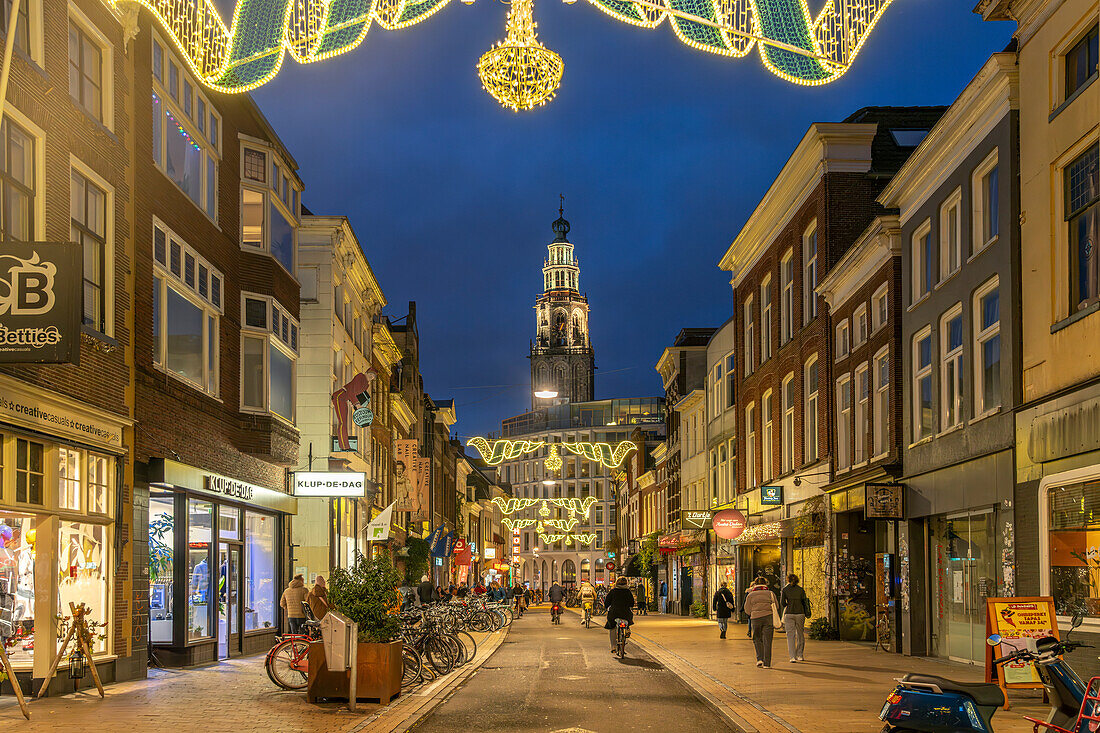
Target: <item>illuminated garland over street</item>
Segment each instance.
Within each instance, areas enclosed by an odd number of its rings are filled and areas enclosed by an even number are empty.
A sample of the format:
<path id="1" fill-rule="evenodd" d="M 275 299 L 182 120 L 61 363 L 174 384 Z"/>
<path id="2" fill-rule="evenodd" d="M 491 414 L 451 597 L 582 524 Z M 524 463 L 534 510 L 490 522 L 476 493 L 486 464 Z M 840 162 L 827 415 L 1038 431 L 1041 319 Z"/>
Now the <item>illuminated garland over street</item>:
<path id="1" fill-rule="evenodd" d="M 560 470 L 562 463 L 559 445 L 569 451 L 601 464 L 609 469 L 618 468 L 629 454 L 637 449 L 637 445 L 631 441 L 623 441 L 615 445 L 604 442 L 563 442 L 559 444 L 550 444 L 549 453 L 544 462 L 545 466 L 552 471 Z M 506 460 L 514 460 L 534 452 L 548 444 L 544 441 L 512 440 L 501 439 L 491 442 L 481 437 L 474 437 L 466 444 L 478 450 L 487 465 L 498 465 Z"/>
<path id="2" fill-rule="evenodd" d="M 573 534 L 540 534 L 540 540 L 546 544 L 552 544 L 559 541 L 563 541 L 566 546 L 572 545 L 575 541 L 590 547 L 595 538 L 595 533 Z"/>
<path id="3" fill-rule="evenodd" d="M 288 53 L 299 63 L 313 63 L 351 50 L 363 41 L 373 23 L 387 30 L 401 30 L 427 19 L 444 7 L 450 0 L 237 0 L 231 25 L 227 28 L 212 0 L 107 0 L 112 6 L 135 1 L 147 8 L 202 82 L 211 89 L 232 93 L 248 92 L 274 78 Z M 612 18 L 643 28 L 655 28 L 667 19 L 678 39 L 696 49 L 739 59 L 756 48 L 766 68 L 793 84 L 814 85 L 835 81 L 847 71 L 891 0 L 829 0 L 815 19 L 804 0 L 586 0 Z M 538 43 L 532 18 L 532 0 L 513 0 L 507 23 L 507 38 L 484 54 L 477 68 L 485 88 L 503 105 L 514 110 L 529 109 L 552 98 L 562 78 L 563 64 L 560 56 Z"/>
<path id="4" fill-rule="evenodd" d="M 572 497 L 543 499 L 539 498 L 510 498 L 494 497 L 492 501 L 506 517 L 533 506 L 539 505 L 539 514 L 543 517 L 548 517 L 550 512 L 549 506 L 555 506 L 561 508 L 569 513 L 570 517 L 576 516 L 586 520 L 591 511 L 592 506 L 598 501 L 595 497 L 589 496 L 582 498 Z M 514 523 L 527 520 L 514 520 L 504 519 L 505 524 L 511 521 L 514 524 L 506 524 L 510 529 L 516 527 Z M 533 521 L 520 526 L 529 526 Z M 559 520 L 542 520 L 546 521 L 561 521 Z"/>

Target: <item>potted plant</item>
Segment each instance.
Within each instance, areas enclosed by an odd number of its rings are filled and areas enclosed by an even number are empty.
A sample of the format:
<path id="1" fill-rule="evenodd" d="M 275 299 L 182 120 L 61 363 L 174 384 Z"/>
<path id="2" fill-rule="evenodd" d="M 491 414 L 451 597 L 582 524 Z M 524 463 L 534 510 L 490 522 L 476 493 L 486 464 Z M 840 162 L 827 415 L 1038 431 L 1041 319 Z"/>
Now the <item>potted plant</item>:
<path id="1" fill-rule="evenodd" d="M 337 568 L 330 573 L 328 600 L 330 606 L 358 625 L 357 672 L 357 697 L 376 699 L 384 705 L 399 695 L 403 669 L 402 644 L 399 638 L 400 620 L 394 613 L 400 607 L 399 578 L 386 552 L 370 560 L 358 553 L 354 565 L 348 570 Z M 347 697 L 349 676 L 346 671 L 329 671 L 324 663 L 324 646 L 322 642 L 313 642 L 309 651 L 309 701 L 327 697 Z"/>

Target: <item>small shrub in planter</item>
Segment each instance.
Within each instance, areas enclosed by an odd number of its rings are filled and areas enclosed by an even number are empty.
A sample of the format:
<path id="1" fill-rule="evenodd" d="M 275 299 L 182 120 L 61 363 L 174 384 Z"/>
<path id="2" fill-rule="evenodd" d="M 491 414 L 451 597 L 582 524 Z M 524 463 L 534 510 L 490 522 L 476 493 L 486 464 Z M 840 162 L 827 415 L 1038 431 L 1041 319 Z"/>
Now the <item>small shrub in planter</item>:
<path id="1" fill-rule="evenodd" d="M 701 601 L 695 601 L 691 606 L 691 612 L 694 617 L 699 618 L 707 618 L 707 609 L 705 604 Z"/>
<path id="2" fill-rule="evenodd" d="M 839 638 L 837 630 L 826 617 L 819 617 L 812 620 L 807 629 L 807 635 L 810 639 L 817 640 L 835 640 Z"/>
<path id="3" fill-rule="evenodd" d="M 332 569 L 329 584 L 329 605 L 358 624 L 359 642 L 386 643 L 397 637 L 400 627 L 400 619 L 391 612 L 400 607 L 401 599 L 397 588 L 400 582 L 388 556 L 383 554 L 371 560 L 358 553 L 354 565 L 348 571 L 341 568 Z"/>

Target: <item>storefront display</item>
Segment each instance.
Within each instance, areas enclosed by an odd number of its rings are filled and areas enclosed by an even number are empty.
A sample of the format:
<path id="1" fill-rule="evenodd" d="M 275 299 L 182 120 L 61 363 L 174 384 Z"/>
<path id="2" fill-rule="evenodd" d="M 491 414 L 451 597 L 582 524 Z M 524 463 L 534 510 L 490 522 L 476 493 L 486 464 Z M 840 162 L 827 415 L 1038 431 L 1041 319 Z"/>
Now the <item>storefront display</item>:
<path id="1" fill-rule="evenodd" d="M 935 655 L 979 664 L 985 657 L 986 618 L 986 598 L 998 596 L 999 557 L 996 546 L 996 510 L 991 508 L 929 518 L 929 533 L 931 564 L 932 650 Z"/>
<path id="2" fill-rule="evenodd" d="M 9 657 L 13 663 L 31 662 L 33 658 L 35 623 L 34 567 L 35 556 L 34 545 L 36 536 L 33 517 L 3 512 L 0 516 L 0 541 L 4 542 L 0 553 L 0 579 L 15 596 L 12 617 L 17 641 L 9 651 Z"/>
<path id="3" fill-rule="evenodd" d="M 1050 591 L 1055 600 L 1055 607 L 1059 615 L 1069 616 L 1078 611 L 1084 611 L 1088 617 L 1100 617 L 1100 480 L 1051 488 L 1047 490 L 1049 521 L 1049 555 Z"/>

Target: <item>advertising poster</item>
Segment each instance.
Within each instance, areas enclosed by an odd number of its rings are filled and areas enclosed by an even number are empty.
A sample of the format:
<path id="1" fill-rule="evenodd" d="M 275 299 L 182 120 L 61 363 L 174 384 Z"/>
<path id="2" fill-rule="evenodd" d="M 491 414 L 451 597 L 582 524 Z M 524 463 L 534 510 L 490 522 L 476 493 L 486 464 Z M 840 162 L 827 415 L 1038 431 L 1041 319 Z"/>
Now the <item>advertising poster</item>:
<path id="1" fill-rule="evenodd" d="M 82 280 L 82 250 L 78 245 L 69 243 L 21 242 L 6 240 L 0 255 L 0 363 L 78 363 L 81 332 Z"/>
<path id="2" fill-rule="evenodd" d="M 419 454 L 419 444 L 417 440 L 395 440 L 395 454 L 394 469 L 396 502 L 395 511 L 408 512 L 415 516 L 426 516 L 425 505 L 427 493 L 421 491 L 420 473 L 423 460 Z"/>
<path id="3" fill-rule="evenodd" d="M 995 670 L 990 669 L 993 659 L 1003 657 L 1025 647 L 1027 638 L 1037 639 L 1047 636 L 1058 636 L 1053 599 L 1048 597 L 1028 598 L 987 598 L 987 629 L 990 634 L 999 634 L 1002 640 L 1000 644 L 987 648 L 987 677 L 991 677 Z M 1041 680 L 1031 663 L 1001 664 L 1004 686 L 1029 687 L 1041 687 Z"/>

